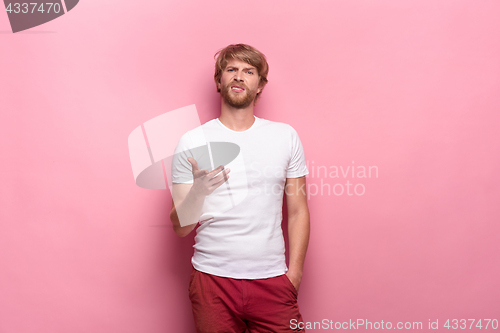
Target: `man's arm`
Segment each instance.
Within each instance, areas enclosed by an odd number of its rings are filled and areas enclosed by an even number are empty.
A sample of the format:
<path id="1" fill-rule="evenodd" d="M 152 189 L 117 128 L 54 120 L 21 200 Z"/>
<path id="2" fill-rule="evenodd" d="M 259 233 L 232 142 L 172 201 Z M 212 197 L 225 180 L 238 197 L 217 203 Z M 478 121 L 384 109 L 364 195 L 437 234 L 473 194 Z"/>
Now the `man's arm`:
<path id="1" fill-rule="evenodd" d="M 172 206 L 170 214 L 170 219 L 173 225 L 174 230 L 178 236 L 183 237 L 187 236 L 195 227 L 201 214 L 201 210 L 204 202 L 205 196 L 189 195 L 191 189 L 194 184 L 178 184 L 172 183 Z M 192 214 L 180 214 L 185 225 L 189 221 L 194 223 L 183 226 L 180 224 L 179 214 L 175 205 L 174 201 L 178 203 L 180 213 L 185 211 Z"/>
<path id="2" fill-rule="evenodd" d="M 289 251 L 289 269 L 286 275 L 298 291 L 301 282 L 304 262 L 308 245 L 310 232 L 310 217 L 307 202 L 306 181 L 305 176 L 297 178 L 287 178 L 285 186 L 285 196 L 287 205 L 288 221 Z"/>

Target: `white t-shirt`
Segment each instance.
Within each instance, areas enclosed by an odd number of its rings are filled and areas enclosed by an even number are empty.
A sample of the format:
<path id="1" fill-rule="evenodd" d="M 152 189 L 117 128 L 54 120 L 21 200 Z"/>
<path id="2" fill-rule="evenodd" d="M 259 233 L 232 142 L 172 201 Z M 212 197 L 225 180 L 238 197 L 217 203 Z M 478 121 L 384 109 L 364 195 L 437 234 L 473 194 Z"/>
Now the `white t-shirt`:
<path id="1" fill-rule="evenodd" d="M 172 162 L 172 183 L 193 183 L 191 164 L 187 160 L 188 155 L 196 159 L 201 169 L 210 171 L 222 164 L 231 169 L 228 180 L 205 199 L 199 226 L 196 231 L 194 250 L 192 261 L 194 268 L 200 271 L 219 276 L 243 279 L 256 279 L 273 277 L 283 274 L 287 271 L 285 259 L 285 245 L 281 226 L 284 189 L 286 178 L 297 178 L 308 174 L 303 148 L 298 135 L 294 128 L 287 124 L 267 120 L 254 116 L 255 120 L 252 126 L 244 131 L 233 131 L 221 123 L 218 118 L 210 121 L 184 134 L 178 142 Z"/>

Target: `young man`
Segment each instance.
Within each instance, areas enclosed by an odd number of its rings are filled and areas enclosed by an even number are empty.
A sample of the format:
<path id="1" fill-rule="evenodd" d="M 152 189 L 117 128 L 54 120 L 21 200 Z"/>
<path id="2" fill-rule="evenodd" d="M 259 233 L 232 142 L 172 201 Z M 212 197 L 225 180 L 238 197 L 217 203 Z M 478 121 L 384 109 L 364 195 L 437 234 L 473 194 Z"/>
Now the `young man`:
<path id="1" fill-rule="evenodd" d="M 254 106 L 267 82 L 268 65 L 264 55 L 249 45 L 237 44 L 228 46 L 217 53 L 214 79 L 221 96 L 221 116 L 200 126 L 205 139 L 200 141 L 197 129 L 187 132 L 179 141 L 172 164 L 173 201 L 170 216 L 175 232 L 182 237 L 188 234 L 200 223 L 196 233 L 189 293 L 197 332 L 259 332 L 291 332 L 291 323 L 303 321 L 298 308 L 297 299 L 309 237 L 310 223 L 305 188 L 308 171 L 302 146 L 296 131 L 288 124 L 270 121 L 254 116 Z M 289 241 L 289 269 L 286 265 L 283 233 L 281 228 L 283 192 L 287 201 Z M 215 161 L 220 153 L 228 155 L 222 158 L 230 168 L 221 165 L 210 172 L 198 166 L 202 159 Z M 231 146 L 224 146 L 216 152 L 216 143 L 226 143 Z M 206 141 L 206 146 L 199 145 Z"/>

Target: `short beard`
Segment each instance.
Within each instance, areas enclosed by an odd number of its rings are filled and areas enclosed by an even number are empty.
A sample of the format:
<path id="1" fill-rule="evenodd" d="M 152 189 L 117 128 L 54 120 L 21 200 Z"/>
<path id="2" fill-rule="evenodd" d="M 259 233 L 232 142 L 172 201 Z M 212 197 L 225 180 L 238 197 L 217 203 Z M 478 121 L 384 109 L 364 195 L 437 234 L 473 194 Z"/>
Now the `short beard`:
<path id="1" fill-rule="evenodd" d="M 220 93 L 225 103 L 230 106 L 237 109 L 242 109 L 247 108 L 250 104 L 254 102 L 256 96 L 256 92 L 252 91 L 245 87 L 245 96 L 242 98 L 236 98 L 232 95 L 230 95 L 230 91 L 232 83 L 227 86 L 222 88 Z"/>

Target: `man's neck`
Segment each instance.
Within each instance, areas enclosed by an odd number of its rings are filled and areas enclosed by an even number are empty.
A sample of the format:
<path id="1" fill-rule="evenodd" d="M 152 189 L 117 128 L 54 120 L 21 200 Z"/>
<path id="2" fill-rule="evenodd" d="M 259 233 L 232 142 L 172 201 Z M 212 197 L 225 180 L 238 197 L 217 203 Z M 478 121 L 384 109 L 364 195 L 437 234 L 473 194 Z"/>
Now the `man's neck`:
<path id="1" fill-rule="evenodd" d="M 244 131 L 250 128 L 253 124 L 255 120 L 253 113 L 253 103 L 246 108 L 242 109 L 238 109 L 230 106 L 225 103 L 221 99 L 221 114 L 219 120 L 223 125 L 232 130 L 237 131 Z"/>

